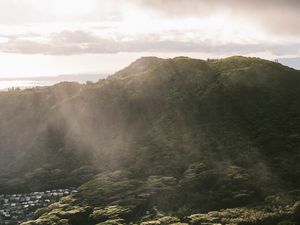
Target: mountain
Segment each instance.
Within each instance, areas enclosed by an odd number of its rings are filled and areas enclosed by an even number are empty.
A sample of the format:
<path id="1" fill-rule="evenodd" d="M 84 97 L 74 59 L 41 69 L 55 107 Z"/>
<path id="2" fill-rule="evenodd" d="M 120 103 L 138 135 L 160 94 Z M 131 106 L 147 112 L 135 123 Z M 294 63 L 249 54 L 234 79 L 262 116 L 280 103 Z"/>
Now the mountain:
<path id="1" fill-rule="evenodd" d="M 23 224 L 115 224 L 148 221 L 143 224 L 169 224 L 183 222 L 195 224 L 210 223 L 247 224 L 276 224 L 285 220 L 297 222 L 299 217 L 300 199 L 300 150 L 300 72 L 280 64 L 260 59 L 236 56 L 223 59 L 206 61 L 184 57 L 169 59 L 146 57 L 139 59 L 115 74 L 94 84 L 63 83 L 50 87 L 0 93 L 0 139 L 0 192 L 23 192 L 77 186 L 80 193 L 66 198 L 37 214 L 36 220 Z"/>

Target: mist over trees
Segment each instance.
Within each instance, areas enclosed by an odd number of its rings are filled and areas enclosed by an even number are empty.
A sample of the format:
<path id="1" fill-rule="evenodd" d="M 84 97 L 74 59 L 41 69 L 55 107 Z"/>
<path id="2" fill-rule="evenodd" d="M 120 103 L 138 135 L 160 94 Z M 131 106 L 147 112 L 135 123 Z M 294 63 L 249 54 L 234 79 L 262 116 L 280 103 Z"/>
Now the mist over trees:
<path id="1" fill-rule="evenodd" d="M 95 207 L 109 205 L 113 203 L 125 206 L 133 205 L 148 209 L 155 207 L 164 212 L 190 213 L 199 210 L 206 211 L 230 207 L 237 207 L 262 201 L 268 196 L 284 192 L 291 192 L 300 188 L 299 148 L 300 144 L 300 72 L 270 61 L 236 56 L 224 59 L 206 61 L 180 57 L 172 59 L 161 59 L 153 57 L 141 58 L 122 70 L 106 79 L 93 84 L 62 83 L 51 87 L 5 92 L 0 93 L 0 192 L 24 192 L 82 185 L 79 199 Z"/>

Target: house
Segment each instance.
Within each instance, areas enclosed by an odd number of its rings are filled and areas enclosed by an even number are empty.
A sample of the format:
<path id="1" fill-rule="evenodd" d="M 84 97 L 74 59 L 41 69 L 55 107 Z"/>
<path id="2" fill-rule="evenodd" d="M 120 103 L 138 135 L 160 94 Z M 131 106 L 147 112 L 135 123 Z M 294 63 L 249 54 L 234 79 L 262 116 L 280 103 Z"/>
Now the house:
<path id="1" fill-rule="evenodd" d="M 62 189 L 43 191 L 39 192 L 35 192 L 23 194 L 14 194 L 10 195 L 0 194 L 0 225 L 10 224 L 9 225 L 15 224 L 19 224 L 22 222 L 26 221 L 34 216 L 34 212 L 37 208 L 46 207 L 55 202 L 62 196 L 66 196 L 72 193 L 78 193 L 74 187 L 69 189 Z"/>

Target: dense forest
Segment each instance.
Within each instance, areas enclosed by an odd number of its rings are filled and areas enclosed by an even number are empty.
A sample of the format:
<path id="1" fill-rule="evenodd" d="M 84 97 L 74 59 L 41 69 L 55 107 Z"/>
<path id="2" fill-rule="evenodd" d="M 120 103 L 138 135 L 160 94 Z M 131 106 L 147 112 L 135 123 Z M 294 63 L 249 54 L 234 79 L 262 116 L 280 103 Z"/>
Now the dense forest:
<path id="1" fill-rule="evenodd" d="M 0 92 L 0 193 L 17 193 L 75 186 L 80 192 L 62 199 L 60 202 L 38 212 L 35 220 L 23 224 L 30 225 L 58 224 L 65 225 L 100 225 L 138 223 L 157 225 L 188 223 L 193 224 L 235 224 L 244 225 L 299 224 L 300 218 L 300 72 L 280 64 L 257 58 L 235 56 L 223 59 L 207 61 L 182 57 L 167 59 L 148 57 L 141 58 L 117 73 L 95 83 L 80 84 L 74 83 L 61 83 L 50 87 Z"/>

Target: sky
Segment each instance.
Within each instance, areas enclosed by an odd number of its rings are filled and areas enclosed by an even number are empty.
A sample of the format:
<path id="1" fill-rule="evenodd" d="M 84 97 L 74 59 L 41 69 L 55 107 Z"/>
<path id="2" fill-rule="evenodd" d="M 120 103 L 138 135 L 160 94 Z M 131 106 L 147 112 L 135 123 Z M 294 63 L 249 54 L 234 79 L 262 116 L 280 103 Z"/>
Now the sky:
<path id="1" fill-rule="evenodd" d="M 0 0 L 0 77 L 43 76 L 66 74 L 94 73 L 105 74 L 110 74 L 126 66 L 131 62 L 142 56 L 156 56 L 166 58 L 185 55 L 195 58 L 219 58 L 234 55 L 254 56 L 273 60 L 279 58 L 284 62 L 300 69 L 300 0 L 294 0 L 165 0 L 19 0 Z"/>

